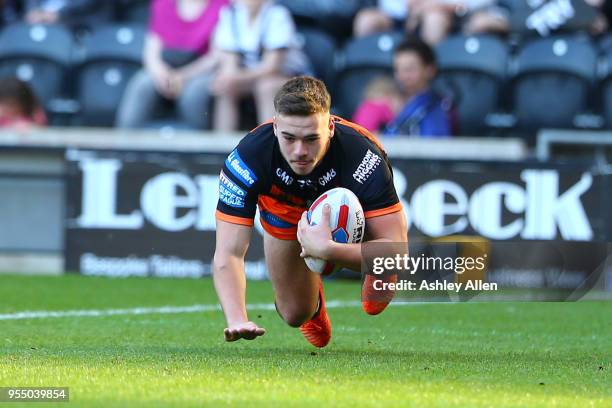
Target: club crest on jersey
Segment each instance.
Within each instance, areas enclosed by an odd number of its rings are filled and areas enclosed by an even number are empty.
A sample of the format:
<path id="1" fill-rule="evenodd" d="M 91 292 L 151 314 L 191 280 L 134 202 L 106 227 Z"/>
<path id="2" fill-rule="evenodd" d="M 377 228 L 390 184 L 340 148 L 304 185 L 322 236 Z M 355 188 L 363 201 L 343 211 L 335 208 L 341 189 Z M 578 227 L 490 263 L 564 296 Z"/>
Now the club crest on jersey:
<path id="1" fill-rule="evenodd" d="M 241 158 L 237 150 L 235 148 L 230 154 L 227 158 L 225 163 L 230 172 L 240 180 L 248 186 L 252 186 L 257 180 L 256 176 L 253 172 L 244 162 Z"/>
<path id="2" fill-rule="evenodd" d="M 280 178 L 283 183 L 287 185 L 291 185 L 293 183 L 294 179 L 290 176 L 283 170 L 281 168 L 277 168 L 276 171 L 276 175 Z"/>
<path id="3" fill-rule="evenodd" d="M 336 175 L 336 170 L 332 168 L 318 179 L 319 185 L 324 186 L 330 182 Z"/>
<path id="4" fill-rule="evenodd" d="M 369 177 L 379 165 L 382 161 L 381 157 L 368 149 L 366 154 L 357 168 L 353 174 L 353 177 L 358 183 L 363 184 Z"/>

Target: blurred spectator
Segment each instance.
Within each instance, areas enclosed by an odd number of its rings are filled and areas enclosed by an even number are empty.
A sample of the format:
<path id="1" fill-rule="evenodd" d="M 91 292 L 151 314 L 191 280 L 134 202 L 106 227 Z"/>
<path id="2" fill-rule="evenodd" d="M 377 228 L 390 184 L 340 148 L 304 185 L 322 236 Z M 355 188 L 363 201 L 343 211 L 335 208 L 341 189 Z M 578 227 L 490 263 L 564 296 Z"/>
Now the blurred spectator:
<path id="1" fill-rule="evenodd" d="M 435 45 L 444 39 L 451 31 L 455 24 L 459 24 L 464 32 L 468 34 L 475 34 L 487 32 L 508 32 L 509 26 L 507 10 L 498 6 L 496 0 L 410 0 L 408 27 L 408 31 L 419 31 L 422 39 L 430 45 Z"/>
<path id="2" fill-rule="evenodd" d="M 394 75 L 404 99 L 404 105 L 399 110 L 396 115 L 386 127 L 383 134 L 387 136 L 402 135 L 410 135 L 428 137 L 444 137 L 452 134 L 452 111 L 449 103 L 433 91 L 430 86 L 437 72 L 436 60 L 434 52 L 425 42 L 414 39 L 408 39 L 398 45 L 394 52 Z"/>
<path id="3" fill-rule="evenodd" d="M 357 109 L 353 116 L 353 121 L 358 124 L 373 132 L 377 132 L 383 129 L 395 116 L 402 106 L 403 102 L 402 95 L 396 83 L 392 78 L 384 77 L 379 77 L 370 82 L 366 88 L 364 95 L 364 100 Z"/>
<path id="4" fill-rule="evenodd" d="M 409 4 L 411 0 L 378 0 L 378 7 L 366 7 L 359 11 L 354 21 L 353 33 L 355 37 L 363 37 L 374 34 L 394 30 L 405 30 L 408 13 Z"/>
<path id="5" fill-rule="evenodd" d="M 113 11 L 112 2 L 107 0 L 25 0 L 25 21 L 31 24 L 51 24 L 62 23 L 70 26 L 73 28 L 86 28 L 104 21 L 110 21 Z"/>
<path id="6" fill-rule="evenodd" d="M 210 122 L 206 115 L 209 105 L 209 89 L 213 72 L 218 62 L 218 54 L 211 49 L 212 37 L 219 18 L 220 9 L 227 4 L 229 0 L 154 0 L 151 6 L 149 30 L 145 41 L 144 60 L 144 69 L 133 76 L 127 87 L 118 111 L 117 126 L 124 128 L 144 127 L 153 119 L 157 110 L 164 100 L 176 101 L 179 116 L 191 127 L 200 129 L 206 127 Z"/>
<path id="7" fill-rule="evenodd" d="M 437 70 L 435 55 L 432 49 L 422 41 L 414 39 L 408 39 L 398 45 L 394 52 L 394 68 L 395 82 L 389 78 L 378 78 L 371 82 L 366 89 L 365 98 L 354 114 L 354 121 L 372 131 L 377 131 L 382 129 L 385 136 L 407 135 L 429 137 L 444 137 L 452 134 L 452 111 L 448 102 L 433 91 L 430 87 L 431 82 L 434 78 Z"/>
<path id="8" fill-rule="evenodd" d="M 230 6 L 223 9 L 215 37 L 215 45 L 222 53 L 220 70 L 211 88 L 216 97 L 214 129 L 228 131 L 236 130 L 239 122 L 239 101 L 246 96 L 254 95 L 259 124 L 274 116 L 273 99 L 278 89 L 292 76 L 309 73 L 310 69 L 308 60 L 298 45 L 294 23 L 288 10 L 284 7 L 267 0 L 237 0 Z"/>
<path id="9" fill-rule="evenodd" d="M 7 127 L 22 129 L 34 126 L 43 126 L 47 124 L 46 116 L 42 108 L 32 90 L 27 84 L 14 77 L 7 77 L 0 80 L 0 128 L 9 128 Z"/>

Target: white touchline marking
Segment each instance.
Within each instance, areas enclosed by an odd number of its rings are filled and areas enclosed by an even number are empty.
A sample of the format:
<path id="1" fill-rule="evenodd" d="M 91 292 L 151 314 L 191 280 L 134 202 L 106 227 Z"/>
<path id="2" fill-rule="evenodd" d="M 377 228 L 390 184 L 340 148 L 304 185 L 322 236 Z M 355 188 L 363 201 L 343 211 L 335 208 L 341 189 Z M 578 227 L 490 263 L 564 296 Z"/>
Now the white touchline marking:
<path id="1" fill-rule="evenodd" d="M 214 311 L 221 311 L 220 305 L 216 304 L 198 304 L 190 306 L 173 306 L 151 307 L 142 307 L 122 309 L 107 309 L 97 310 L 93 309 L 87 310 L 43 311 L 26 311 L 4 314 L 0 314 L 0 321 L 5 320 L 39 319 L 73 317 L 99 317 L 123 315 L 167 314 L 196 313 Z M 333 300 L 325 303 L 327 308 L 361 307 L 361 301 L 349 301 Z M 263 304 L 251 304 L 247 305 L 247 309 L 252 310 L 275 310 L 275 304 L 261 303 Z M 399 306 L 425 304 L 420 302 L 415 302 L 411 303 L 392 303 L 393 306 Z"/>

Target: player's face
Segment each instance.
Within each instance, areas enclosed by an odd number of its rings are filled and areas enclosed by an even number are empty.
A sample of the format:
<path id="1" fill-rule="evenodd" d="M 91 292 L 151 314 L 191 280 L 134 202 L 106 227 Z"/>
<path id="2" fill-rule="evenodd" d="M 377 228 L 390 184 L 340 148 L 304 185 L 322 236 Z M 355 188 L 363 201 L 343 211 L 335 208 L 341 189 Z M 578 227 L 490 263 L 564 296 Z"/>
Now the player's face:
<path id="1" fill-rule="evenodd" d="M 299 175 L 309 175 L 320 161 L 321 161 L 328 149 L 330 141 L 334 131 L 334 123 L 331 119 L 329 113 L 319 113 L 306 116 L 293 116 L 277 114 L 274 119 L 274 131 L 279 143 L 281 153 L 294 172 Z"/>
<path id="2" fill-rule="evenodd" d="M 396 80 L 400 84 L 404 91 L 408 96 L 412 96 L 423 91 L 429 87 L 430 81 L 434 78 L 436 71 L 435 67 L 427 65 L 424 63 L 416 52 L 399 52 L 394 58 L 394 71 Z"/>

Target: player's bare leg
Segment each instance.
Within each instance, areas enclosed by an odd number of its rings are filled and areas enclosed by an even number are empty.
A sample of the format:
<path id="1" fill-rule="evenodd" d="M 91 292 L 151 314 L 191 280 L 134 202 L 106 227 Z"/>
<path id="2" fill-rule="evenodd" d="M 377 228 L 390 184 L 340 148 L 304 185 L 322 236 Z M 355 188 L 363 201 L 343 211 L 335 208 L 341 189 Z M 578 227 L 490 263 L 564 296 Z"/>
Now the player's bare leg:
<path id="1" fill-rule="evenodd" d="M 277 239 L 266 232 L 264 236 L 264 247 L 266 262 L 276 297 L 276 305 L 278 312 L 283 320 L 293 327 L 298 327 L 309 319 L 315 314 L 318 304 L 318 296 L 320 277 L 307 268 L 304 261 L 299 255 L 301 248 L 297 241 Z"/>
<path id="2" fill-rule="evenodd" d="M 320 276 L 309 270 L 299 255 L 301 247 L 297 241 L 290 241 L 277 239 L 266 233 L 264 239 L 264 246 L 268 268 L 276 295 L 276 305 L 278 312 L 285 322 L 294 327 L 298 327 L 306 339 L 313 345 L 317 347 L 325 347 L 331 339 L 331 324 L 327 315 Z"/>

